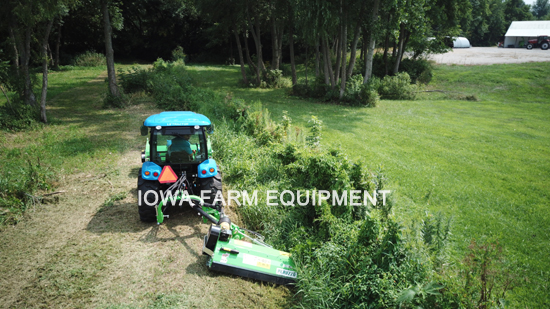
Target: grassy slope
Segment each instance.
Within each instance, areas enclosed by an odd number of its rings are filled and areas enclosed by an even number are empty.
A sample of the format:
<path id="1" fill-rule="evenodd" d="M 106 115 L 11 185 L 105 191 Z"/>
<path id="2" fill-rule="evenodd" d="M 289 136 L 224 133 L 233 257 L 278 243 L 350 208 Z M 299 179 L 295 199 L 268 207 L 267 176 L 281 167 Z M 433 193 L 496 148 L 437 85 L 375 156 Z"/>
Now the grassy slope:
<path id="1" fill-rule="evenodd" d="M 373 109 L 353 108 L 309 102 L 288 96 L 285 90 L 257 89 L 244 89 L 235 87 L 239 72 L 237 67 L 191 67 L 200 83 L 218 90 L 232 92 L 235 96 L 251 101 L 260 100 L 278 119 L 286 109 L 296 125 L 304 126 L 310 115 L 317 115 L 325 124 L 323 139 L 324 145 L 341 146 L 353 158 L 364 162 L 371 168 L 383 167 L 391 183 L 388 187 L 395 192 L 397 208 L 406 220 L 422 215 L 423 211 L 441 212 L 454 218 L 453 228 L 455 257 L 460 258 L 472 238 L 498 239 L 504 245 L 508 260 L 520 269 L 519 277 L 527 279 L 514 291 L 513 300 L 534 308 L 543 304 L 550 279 L 550 216 L 549 211 L 550 193 L 550 77 L 547 73 L 550 69 L 550 63 L 529 63 L 525 64 L 468 67 L 460 66 L 438 66 L 430 89 L 449 91 L 445 93 L 425 93 L 419 101 L 382 101 L 379 107 Z M 451 99 L 466 95 L 475 95 L 481 100 L 476 102 Z"/>

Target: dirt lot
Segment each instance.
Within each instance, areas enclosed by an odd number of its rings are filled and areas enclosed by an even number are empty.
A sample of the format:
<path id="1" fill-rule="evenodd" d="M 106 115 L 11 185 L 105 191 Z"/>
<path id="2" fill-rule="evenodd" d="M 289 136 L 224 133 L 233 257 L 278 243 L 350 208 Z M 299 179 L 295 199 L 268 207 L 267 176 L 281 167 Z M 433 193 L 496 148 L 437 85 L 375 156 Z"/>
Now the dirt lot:
<path id="1" fill-rule="evenodd" d="M 474 47 L 470 48 L 459 49 L 457 48 L 445 54 L 432 55 L 430 59 L 442 64 L 475 65 L 501 64 L 512 63 L 539 62 L 545 62 L 550 61 L 550 50 L 544 50 L 538 49 L 528 50 L 524 48 L 508 48 L 486 47 Z"/>

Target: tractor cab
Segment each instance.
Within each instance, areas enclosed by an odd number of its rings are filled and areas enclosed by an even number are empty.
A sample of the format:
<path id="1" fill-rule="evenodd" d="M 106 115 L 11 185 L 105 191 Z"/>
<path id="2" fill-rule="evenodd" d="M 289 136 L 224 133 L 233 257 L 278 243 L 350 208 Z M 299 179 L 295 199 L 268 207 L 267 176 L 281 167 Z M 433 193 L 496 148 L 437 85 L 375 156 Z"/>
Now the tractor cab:
<path id="1" fill-rule="evenodd" d="M 148 117 L 145 121 L 141 129 L 141 134 L 149 137 L 141 156 L 143 164 L 142 177 L 147 180 L 157 180 L 153 173 L 149 175 L 145 174 L 150 166 L 156 169 L 160 169 L 168 165 L 178 174 L 184 171 L 190 176 L 195 175 L 200 178 L 213 177 L 217 172 L 217 167 L 215 162 L 212 158 L 212 148 L 207 134 L 212 133 L 213 127 L 209 119 L 203 115 L 187 111 L 164 112 Z M 211 172 L 213 168 L 215 172 Z"/>
<path id="2" fill-rule="evenodd" d="M 200 127 L 197 129 L 193 127 L 161 127 L 160 129 L 152 128 L 149 142 L 149 156 L 151 161 L 159 165 L 172 164 L 187 164 L 200 163 L 207 158 L 207 141 L 204 130 Z"/>

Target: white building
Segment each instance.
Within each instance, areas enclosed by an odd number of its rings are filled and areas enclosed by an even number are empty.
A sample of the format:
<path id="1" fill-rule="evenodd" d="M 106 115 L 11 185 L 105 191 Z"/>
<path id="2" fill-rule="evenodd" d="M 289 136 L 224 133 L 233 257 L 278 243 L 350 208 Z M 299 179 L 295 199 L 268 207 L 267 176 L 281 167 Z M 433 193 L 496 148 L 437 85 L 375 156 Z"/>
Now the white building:
<path id="1" fill-rule="evenodd" d="M 471 46 L 471 45 L 468 39 L 464 37 L 457 37 L 453 38 L 453 48 L 470 48 Z"/>
<path id="2" fill-rule="evenodd" d="M 525 47 L 528 40 L 535 39 L 539 36 L 547 35 L 550 36 L 550 21 L 513 21 L 505 35 L 504 47 Z"/>

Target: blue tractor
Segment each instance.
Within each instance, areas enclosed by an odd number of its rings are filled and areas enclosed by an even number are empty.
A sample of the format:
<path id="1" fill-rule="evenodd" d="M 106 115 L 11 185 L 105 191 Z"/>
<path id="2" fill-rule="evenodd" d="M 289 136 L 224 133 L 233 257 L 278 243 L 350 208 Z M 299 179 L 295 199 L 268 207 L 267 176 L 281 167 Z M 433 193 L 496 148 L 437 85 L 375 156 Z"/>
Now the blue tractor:
<path id="1" fill-rule="evenodd" d="M 208 134 L 212 133 L 213 128 L 209 119 L 203 115 L 192 112 L 163 112 L 146 118 L 141 130 L 141 134 L 149 137 L 141 156 L 143 164 L 138 177 L 138 205 L 140 220 L 147 222 L 156 222 L 160 224 L 164 221 L 166 208 L 171 205 L 184 202 L 211 224 L 208 234 L 204 236 L 203 254 L 210 256 L 206 266 L 212 270 L 279 284 L 294 284 L 297 274 L 291 254 L 273 248 L 264 242 L 264 237 L 257 233 L 240 227 L 231 222 L 230 218 L 224 214 L 223 205 L 217 201 L 221 200 L 222 186 L 221 177 L 216 163 L 212 158 L 212 149 Z"/>
<path id="2" fill-rule="evenodd" d="M 176 189 L 183 189 L 190 195 L 200 196 L 207 204 L 217 205 L 221 210 L 222 206 L 215 202 L 217 194 L 221 198 L 222 186 L 222 180 L 216 163 L 212 156 L 213 151 L 208 135 L 213 132 L 213 126 L 211 122 L 206 116 L 188 111 L 172 111 L 152 115 L 145 120 L 141 129 L 141 135 L 149 137 L 141 156 L 143 165 L 139 171 L 138 182 L 138 210 L 141 221 L 148 222 L 162 222 L 162 218 L 157 218 L 162 211 L 157 211 L 158 206 L 168 193 L 172 193 Z M 169 206 L 165 202 L 164 207 Z"/>

